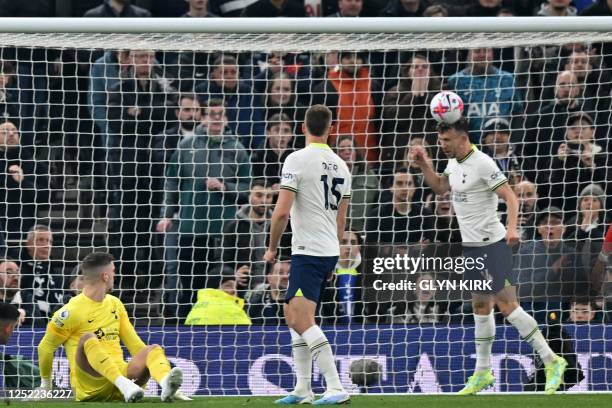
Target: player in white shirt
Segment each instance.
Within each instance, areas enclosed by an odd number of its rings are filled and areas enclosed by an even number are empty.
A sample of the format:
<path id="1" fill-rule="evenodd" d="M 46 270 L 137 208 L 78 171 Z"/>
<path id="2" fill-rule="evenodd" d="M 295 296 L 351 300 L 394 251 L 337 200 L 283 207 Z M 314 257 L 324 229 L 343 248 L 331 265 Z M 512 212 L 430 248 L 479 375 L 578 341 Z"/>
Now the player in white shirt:
<path id="1" fill-rule="evenodd" d="M 500 311 L 539 355 L 545 364 L 546 378 L 545 393 L 552 394 L 561 386 L 567 362 L 552 351 L 541 333 L 535 320 L 521 308 L 517 300 L 516 290 L 509 279 L 513 264 L 511 246 L 519 242 L 519 237 L 517 229 L 518 201 L 505 176 L 491 158 L 469 143 L 469 124 L 464 117 L 452 124 L 441 123 L 438 128 L 438 143 L 449 160 L 443 175 L 438 175 L 427 161 L 424 149 L 419 146 L 413 149 L 413 160 L 422 170 L 426 183 L 437 195 L 451 191 L 454 208 L 460 228 L 465 257 L 484 258 L 485 269 L 476 277 L 466 275 L 466 278 L 493 278 L 493 291 L 472 293 L 475 326 L 476 358 L 475 371 L 459 394 L 464 395 L 474 394 L 493 385 L 495 381 L 491 368 L 490 358 L 492 345 L 495 335 L 495 323 L 493 315 L 493 304 L 497 305 Z M 507 224 L 505 229 L 497 216 L 498 196 L 507 204 Z"/>
<path id="2" fill-rule="evenodd" d="M 277 404 L 289 405 L 311 403 L 315 405 L 345 404 L 350 398 L 340 381 L 331 347 L 325 335 L 315 321 L 315 311 L 323 291 L 336 266 L 340 251 L 340 240 L 344 232 L 351 189 L 351 174 L 345 162 L 330 149 L 327 143 L 332 117 L 331 111 L 323 105 L 315 105 L 308 109 L 302 129 L 306 137 L 306 147 L 289 155 L 283 166 L 279 196 L 272 216 L 269 246 L 264 257 L 266 262 L 274 262 L 277 254 L 277 246 L 290 218 L 292 230 L 292 245 L 291 266 L 284 310 L 284 314 L 291 334 L 294 365 L 296 370 L 297 383 L 293 392 L 287 396 L 276 401 Z M 323 397 L 315 401 L 311 388 L 311 377 L 312 361 L 316 362 L 325 379 L 327 388 Z"/>

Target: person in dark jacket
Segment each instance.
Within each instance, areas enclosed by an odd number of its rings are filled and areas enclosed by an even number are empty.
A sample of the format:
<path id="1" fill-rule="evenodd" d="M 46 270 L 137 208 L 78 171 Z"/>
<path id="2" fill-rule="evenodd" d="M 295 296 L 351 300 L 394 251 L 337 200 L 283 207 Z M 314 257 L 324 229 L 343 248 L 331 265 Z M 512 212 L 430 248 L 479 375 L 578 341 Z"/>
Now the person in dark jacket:
<path id="1" fill-rule="evenodd" d="M 200 101 L 204 105 L 208 99 L 220 99 L 224 101 L 228 120 L 228 125 L 232 133 L 240 137 L 243 145 L 248 148 L 256 148 L 263 145 L 265 129 L 264 118 L 261 99 L 252 93 L 250 87 L 239 81 L 238 63 L 235 57 L 224 55 L 214 60 L 209 82 L 205 81 L 196 86 L 196 92 Z"/>
<path id="2" fill-rule="evenodd" d="M 422 16 L 424 12 L 428 5 L 424 0 L 390 0 L 386 7 L 382 11 L 380 15 L 382 17 L 418 17 Z"/>
<path id="3" fill-rule="evenodd" d="M 64 283 L 64 277 L 55 273 L 50 258 L 53 241 L 52 231 L 47 227 L 42 225 L 35 225 L 28 233 L 26 245 L 20 253 L 21 287 L 22 306 L 26 313 L 26 323 L 44 326 L 55 311 L 62 306 Z"/>
<path id="4" fill-rule="evenodd" d="M 287 257 L 283 258 L 279 257 L 279 261 L 273 264 L 266 264 L 266 282 L 259 285 L 248 292 L 245 297 L 246 309 L 253 325 L 262 325 L 279 326 L 284 324 L 284 313 L 283 309 L 288 283 L 288 278 L 291 261 Z"/>
<path id="5" fill-rule="evenodd" d="M 291 144 L 293 138 L 292 125 L 291 119 L 286 114 L 275 114 L 268 120 L 266 128 L 266 138 L 265 149 L 260 149 L 255 151 L 252 156 L 253 174 L 254 177 L 265 179 L 266 183 L 271 186 L 273 190 L 278 191 L 280 184 L 281 172 L 283 163 L 288 155 L 293 152 Z"/>
<path id="6" fill-rule="evenodd" d="M 0 120 L 0 225 L 7 238 L 22 240 L 25 233 L 36 223 L 38 211 L 49 207 L 49 169 L 47 163 L 43 160 L 35 160 L 32 156 L 29 149 L 24 149 L 20 144 L 20 134 L 13 122 Z"/>
<path id="7" fill-rule="evenodd" d="M 196 289 L 211 287 L 216 288 L 219 284 L 219 276 L 209 276 L 208 272 L 218 259 L 217 254 L 212 250 L 219 246 L 224 222 L 235 218 L 237 206 L 247 201 L 251 174 L 251 165 L 246 149 L 227 127 L 228 120 L 222 100 L 214 99 L 208 101 L 201 126 L 196 127 L 195 135 L 181 141 L 171 160 L 166 173 L 165 194 L 161 220 L 157 223 L 157 231 L 162 233 L 169 232 L 174 222 L 178 222 L 179 245 L 178 254 L 180 262 L 178 272 L 184 291 L 180 295 L 181 306 L 193 304 L 195 300 Z M 179 315 L 184 316 L 189 312 L 188 307 L 179 309 Z M 178 212 L 178 220 L 171 219 Z"/>
<path id="8" fill-rule="evenodd" d="M 151 13 L 146 9 L 133 5 L 130 0 L 105 0 L 103 4 L 87 11 L 83 17 L 152 17 Z"/>
<path id="9" fill-rule="evenodd" d="M 258 0 L 257 2 L 250 5 L 242 10 L 241 17 L 306 17 L 306 15 L 303 0 Z"/>
<path id="10" fill-rule="evenodd" d="M 0 60 L 0 118 L 4 118 L 6 119 L 19 117 L 20 110 L 18 98 L 19 94 L 19 90 L 17 88 L 15 65 L 8 61 Z"/>
<path id="11" fill-rule="evenodd" d="M 425 241 L 433 242 L 435 238 L 434 229 L 434 223 L 435 219 L 431 210 L 413 201 L 413 197 L 416 189 L 414 178 L 406 169 L 398 169 L 394 174 L 393 185 L 391 189 L 392 199 L 391 203 L 385 203 L 371 210 L 366 225 L 366 243 L 373 243 L 404 244 Z"/>
<path id="12" fill-rule="evenodd" d="M 0 0 L 0 17 L 55 17 L 55 1 L 49 0 L 30 0 L 26 1 L 4 0 Z"/>
<path id="13" fill-rule="evenodd" d="M 184 17 L 198 18 L 207 17 L 218 17 L 217 15 L 209 11 L 208 6 L 208 0 L 187 0 L 189 4 L 189 10 L 181 16 Z"/>
<path id="14" fill-rule="evenodd" d="M 252 288 L 265 282 L 265 265 L 262 260 L 266 247 L 266 241 L 271 213 L 269 208 L 272 202 L 272 192 L 267 188 L 263 179 L 255 179 L 251 184 L 251 190 L 249 196 L 249 203 L 241 207 L 236 214 L 236 219 L 226 223 L 224 227 L 221 247 L 223 264 L 240 274 L 240 278 L 238 284 L 245 288 Z"/>
<path id="15" fill-rule="evenodd" d="M 136 50 L 130 52 L 132 67 L 131 77 L 118 83 L 111 89 L 109 98 L 108 121 L 111 132 L 109 136 L 111 168 L 111 235 L 110 239 L 114 255 L 121 263 L 122 282 L 130 287 L 131 283 L 127 276 L 134 275 L 137 269 L 146 274 L 150 273 L 148 263 L 139 261 L 154 259 L 153 220 L 158 213 L 163 197 L 163 165 L 156 165 L 159 157 L 155 148 L 155 135 L 164 132 L 167 123 L 173 119 L 174 90 L 155 69 L 155 57 L 153 51 L 142 51 Z"/>

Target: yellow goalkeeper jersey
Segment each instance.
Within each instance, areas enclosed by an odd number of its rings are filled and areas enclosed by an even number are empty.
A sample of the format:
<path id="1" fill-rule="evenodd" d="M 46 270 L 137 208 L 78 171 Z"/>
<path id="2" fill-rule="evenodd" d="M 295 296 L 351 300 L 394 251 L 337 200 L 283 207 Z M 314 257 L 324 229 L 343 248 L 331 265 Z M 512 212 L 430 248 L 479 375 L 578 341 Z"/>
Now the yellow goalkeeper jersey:
<path id="1" fill-rule="evenodd" d="M 122 341 L 132 356 L 133 356 L 146 346 L 136 332 L 128 317 L 126 310 L 123 304 L 117 297 L 107 294 L 102 302 L 97 302 L 80 293 L 73 298 L 54 314 L 47 327 L 46 333 L 38 347 L 41 378 L 51 378 L 52 363 L 55 350 L 63 344 L 69 362 L 71 377 L 71 383 L 75 384 L 76 363 L 75 358 L 80 337 L 87 332 L 94 333 L 98 338 L 102 346 L 114 360 L 123 361 L 123 352 L 120 341 Z"/>

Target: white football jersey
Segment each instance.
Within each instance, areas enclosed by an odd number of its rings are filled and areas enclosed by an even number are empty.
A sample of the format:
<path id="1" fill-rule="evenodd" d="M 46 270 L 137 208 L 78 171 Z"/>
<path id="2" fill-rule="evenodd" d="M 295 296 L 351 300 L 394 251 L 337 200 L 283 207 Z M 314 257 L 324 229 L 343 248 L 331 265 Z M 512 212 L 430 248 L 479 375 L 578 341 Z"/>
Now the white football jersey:
<path id="1" fill-rule="evenodd" d="M 461 160 L 450 159 L 444 173 L 448 178 L 451 190 L 453 205 L 459 225 L 463 243 L 467 246 L 473 246 L 497 242 L 505 237 L 506 231 L 497 214 L 498 204 L 498 197 L 495 190 L 509 181 L 491 157 L 472 146 L 471 152 Z"/>
<path id="2" fill-rule="evenodd" d="M 351 174 L 345 162 L 331 150 L 327 144 L 311 143 L 306 147 L 289 155 L 284 162 L 281 179 L 281 188 L 296 192 L 296 197 L 290 213 L 292 232 L 292 254 L 296 254 L 316 256 L 339 256 L 339 243 L 337 235 L 337 224 L 336 220 L 338 205 L 341 200 L 350 198 L 351 190 Z"/>

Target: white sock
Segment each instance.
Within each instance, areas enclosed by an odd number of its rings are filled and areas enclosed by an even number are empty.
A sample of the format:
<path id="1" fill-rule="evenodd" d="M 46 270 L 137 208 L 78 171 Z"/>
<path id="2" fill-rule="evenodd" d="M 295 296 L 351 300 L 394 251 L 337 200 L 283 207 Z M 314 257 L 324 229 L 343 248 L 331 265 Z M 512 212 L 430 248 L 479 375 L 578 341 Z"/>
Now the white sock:
<path id="1" fill-rule="evenodd" d="M 120 391 L 123 395 L 130 392 L 136 384 L 127 378 L 123 376 L 118 376 L 114 383 L 115 385 Z"/>
<path id="2" fill-rule="evenodd" d="M 326 337 L 317 324 L 304 331 L 301 336 L 308 345 L 313 361 L 315 361 L 318 366 L 326 381 L 327 391 L 345 391 L 340 381 L 332 350 Z"/>
<path id="3" fill-rule="evenodd" d="M 294 391 L 294 395 L 303 396 L 310 394 L 311 390 L 312 364 L 312 357 L 308 345 L 300 335 L 294 330 L 290 328 L 289 330 L 291 335 L 292 343 L 292 353 L 296 374 L 297 380 Z"/>
<path id="4" fill-rule="evenodd" d="M 523 340 L 527 341 L 538 354 L 544 363 L 547 364 L 553 361 L 556 355 L 550 348 L 546 340 L 542 334 L 534 318 L 528 314 L 519 306 L 506 318 L 519 332 Z"/>
<path id="5" fill-rule="evenodd" d="M 475 330 L 476 358 L 476 366 L 475 370 L 478 371 L 489 370 L 491 367 L 490 359 L 491 355 L 492 346 L 495 336 L 495 324 L 493 312 L 487 315 L 482 315 L 474 314 Z"/>

